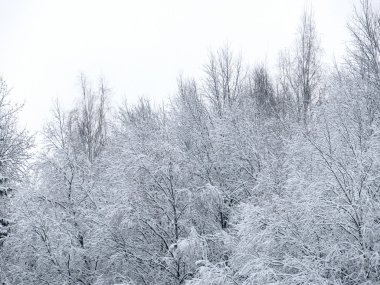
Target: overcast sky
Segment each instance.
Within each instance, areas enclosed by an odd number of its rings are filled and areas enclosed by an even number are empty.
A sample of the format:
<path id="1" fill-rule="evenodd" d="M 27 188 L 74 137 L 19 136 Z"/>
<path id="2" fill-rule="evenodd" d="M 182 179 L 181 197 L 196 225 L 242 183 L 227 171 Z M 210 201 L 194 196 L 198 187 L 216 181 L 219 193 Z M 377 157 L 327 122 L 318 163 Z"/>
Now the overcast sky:
<path id="1" fill-rule="evenodd" d="M 191 76 L 199 76 L 206 60 L 208 52 L 229 43 L 235 51 L 242 53 L 244 61 L 248 63 L 264 62 L 270 66 L 276 62 L 279 50 L 290 46 L 293 42 L 301 14 L 305 7 L 312 7 L 327 60 L 341 56 L 347 36 L 346 24 L 352 14 L 353 2 L 358 4 L 359 0 L 272 0 L 229 1 L 217 0 L 175 0 L 171 1 L 161 0 L 109 1 L 82 0 L 42 1 L 0 0 L 0 73 L 12 89 L 12 96 L 18 101 L 26 101 L 21 120 L 30 129 L 34 131 L 38 130 L 46 118 L 53 101 L 57 97 L 66 105 L 79 94 L 79 74 L 84 71 L 93 82 L 103 75 L 112 91 L 113 100 L 120 101 L 123 96 L 133 103 L 138 96 L 144 95 L 159 103 L 175 93 L 176 79 L 179 73 Z"/>

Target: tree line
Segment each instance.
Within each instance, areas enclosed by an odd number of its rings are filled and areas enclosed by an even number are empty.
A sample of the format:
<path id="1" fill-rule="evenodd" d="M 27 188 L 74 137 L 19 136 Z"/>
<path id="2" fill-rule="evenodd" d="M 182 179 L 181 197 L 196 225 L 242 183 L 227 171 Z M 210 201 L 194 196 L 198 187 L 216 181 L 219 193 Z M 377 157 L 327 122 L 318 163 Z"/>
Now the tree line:
<path id="1" fill-rule="evenodd" d="M 264 64 L 249 66 L 227 46 L 210 53 L 200 79 L 179 77 L 177 92 L 166 104 L 156 107 L 143 97 L 135 105 L 123 104 L 116 108 L 111 106 L 108 86 L 101 80 L 96 86 L 89 83 L 85 76 L 81 77 L 81 92 L 73 109 L 65 110 L 57 101 L 43 130 L 44 140 L 37 153 L 33 151 L 33 136 L 17 127 L 17 117 L 21 107 L 12 103 L 6 83 L 0 80 L 0 284 L 178 284 L 197 285 L 304 284 L 377 284 L 380 280 L 380 13 L 364 0 L 353 10 L 353 17 L 348 25 L 351 38 L 343 61 L 330 69 L 322 63 L 323 55 L 312 12 L 305 12 L 302 16 L 293 47 L 280 53 L 277 68 L 271 70 Z"/>

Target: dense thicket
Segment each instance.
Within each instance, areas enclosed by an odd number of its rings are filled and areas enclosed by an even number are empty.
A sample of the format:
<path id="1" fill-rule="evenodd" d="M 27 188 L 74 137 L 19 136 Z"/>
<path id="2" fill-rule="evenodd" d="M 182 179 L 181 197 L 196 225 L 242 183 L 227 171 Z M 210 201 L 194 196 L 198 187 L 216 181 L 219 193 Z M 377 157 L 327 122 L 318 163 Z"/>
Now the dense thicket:
<path id="1" fill-rule="evenodd" d="M 227 47 L 210 54 L 201 79 L 178 78 L 178 93 L 165 106 L 155 107 L 145 98 L 134 105 L 124 104 L 116 110 L 111 108 L 107 89 L 102 81 L 95 89 L 81 76 L 81 96 L 73 109 L 64 111 L 57 102 L 44 129 L 44 142 L 33 162 L 28 162 L 33 171 L 26 173 L 25 168 L 29 155 L 30 137 L 16 129 L 16 108 L 6 101 L 7 89 L 0 81 L 0 279 L 2 284 L 192 284 L 376 284 L 380 281 L 380 13 L 373 10 L 366 0 L 355 11 L 349 27 L 352 39 L 348 46 L 344 62 L 330 69 L 322 65 L 322 53 L 312 13 L 305 13 L 300 24 L 294 46 L 281 54 L 277 70 L 270 70 L 264 65 L 248 66 Z"/>

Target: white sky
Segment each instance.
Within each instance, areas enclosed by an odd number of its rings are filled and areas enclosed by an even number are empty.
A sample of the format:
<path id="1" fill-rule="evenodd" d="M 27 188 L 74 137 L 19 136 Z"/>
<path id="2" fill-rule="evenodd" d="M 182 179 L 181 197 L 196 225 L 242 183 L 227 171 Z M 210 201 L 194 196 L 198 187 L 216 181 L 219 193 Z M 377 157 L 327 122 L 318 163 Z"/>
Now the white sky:
<path id="1" fill-rule="evenodd" d="M 233 0 L 161 0 L 109 1 L 83 0 L 54 0 L 46 1 L 0 0 L 0 73 L 12 89 L 12 96 L 18 101 L 25 101 L 25 106 L 20 121 L 33 131 L 39 130 L 44 120 L 49 117 L 49 111 L 53 101 L 57 96 L 65 105 L 72 101 L 79 93 L 79 74 L 84 71 L 93 82 L 103 75 L 112 91 L 112 98 L 118 102 L 123 96 L 133 103 L 138 96 L 144 95 L 158 102 L 175 94 L 177 74 L 198 76 L 210 50 L 215 50 L 228 42 L 236 52 L 242 52 L 244 62 L 251 63 L 265 62 L 269 65 L 275 64 L 279 50 L 288 47 L 293 42 L 302 11 L 311 5 L 314 13 L 323 48 L 328 59 L 342 54 L 347 37 L 346 24 L 352 14 L 353 2 L 358 4 L 359 0 Z"/>

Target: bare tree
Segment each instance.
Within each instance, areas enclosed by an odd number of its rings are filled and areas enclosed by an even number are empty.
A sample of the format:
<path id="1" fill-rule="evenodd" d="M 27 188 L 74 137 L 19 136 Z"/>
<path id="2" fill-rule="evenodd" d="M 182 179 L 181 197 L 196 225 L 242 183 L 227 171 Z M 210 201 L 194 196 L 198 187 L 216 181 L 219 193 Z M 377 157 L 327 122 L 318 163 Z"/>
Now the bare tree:
<path id="1" fill-rule="evenodd" d="M 373 90 L 367 93 L 366 99 L 367 103 L 367 109 L 370 114 L 370 119 L 372 123 L 376 116 L 376 110 L 380 110 L 380 96 L 379 98 L 380 85 L 380 16 L 379 12 L 373 9 L 368 0 L 362 0 L 360 3 L 360 9 L 355 8 L 353 20 L 348 26 L 352 38 L 351 43 L 348 49 L 348 55 L 346 62 L 348 66 L 347 70 L 349 70 L 353 76 L 362 79 L 364 83 L 362 84 Z"/>
<path id="2" fill-rule="evenodd" d="M 305 12 L 302 17 L 302 20 L 299 32 L 299 36 L 297 46 L 296 60 L 298 74 L 297 74 L 300 86 L 300 93 L 302 99 L 303 113 L 303 119 L 305 124 L 310 111 L 312 100 L 316 98 L 318 94 L 316 94 L 320 79 L 321 73 L 320 52 L 320 48 L 315 26 L 314 18 L 312 12 Z"/>
<path id="3" fill-rule="evenodd" d="M 204 68 L 206 76 L 204 82 L 204 94 L 213 108 L 219 116 L 223 115 L 225 109 L 230 108 L 238 101 L 238 99 L 245 87 L 246 71 L 242 64 L 241 57 L 235 57 L 228 45 L 224 48 L 219 50 L 215 53 L 210 53 L 208 62 Z"/>
<path id="4" fill-rule="evenodd" d="M 94 160 L 104 148 L 106 142 L 107 132 L 107 124 L 106 120 L 107 104 L 109 90 L 105 85 L 104 80 L 101 80 L 97 91 L 93 91 L 90 87 L 85 76 L 81 74 L 81 80 L 82 98 L 77 108 L 72 111 L 70 120 L 75 122 L 77 131 L 84 151 L 85 151 L 90 162 L 93 162 Z"/>
<path id="5" fill-rule="evenodd" d="M 276 101 L 274 89 L 269 73 L 267 69 L 264 65 L 260 65 L 253 69 L 251 76 L 249 78 L 249 90 L 248 95 L 255 101 L 257 112 L 264 115 L 268 116 L 272 115 L 276 113 Z"/>
<path id="6" fill-rule="evenodd" d="M 312 12 L 305 11 L 302 16 L 300 25 L 298 31 L 294 52 L 285 52 L 280 55 L 280 67 L 281 77 L 286 81 L 281 83 L 282 91 L 290 92 L 293 97 L 298 122 L 302 121 L 307 124 L 312 105 L 318 100 L 322 89 L 321 78 L 322 74 L 321 57 L 321 49 Z"/>

